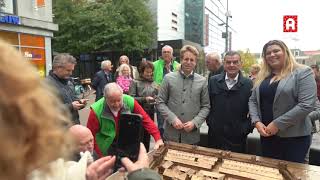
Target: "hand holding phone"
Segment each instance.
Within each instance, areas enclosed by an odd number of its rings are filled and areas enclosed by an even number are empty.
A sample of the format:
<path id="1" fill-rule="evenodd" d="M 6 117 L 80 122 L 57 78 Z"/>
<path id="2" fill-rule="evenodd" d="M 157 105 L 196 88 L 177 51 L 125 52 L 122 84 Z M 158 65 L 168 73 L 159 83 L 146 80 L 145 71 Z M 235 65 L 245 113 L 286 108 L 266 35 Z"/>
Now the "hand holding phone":
<path id="1" fill-rule="evenodd" d="M 114 171 L 116 171 L 122 166 L 121 162 L 121 158 L 126 157 L 127 157 L 133 162 L 137 161 L 139 153 L 140 145 L 140 141 L 141 143 L 143 135 L 142 126 L 142 119 L 141 115 L 135 114 L 122 114 L 120 115 L 119 124 L 119 132 L 118 136 L 116 140 L 116 149 L 115 147 L 116 163 L 114 169 Z"/>
<path id="2" fill-rule="evenodd" d="M 121 159 L 122 164 L 124 167 L 129 173 L 139 169 L 146 168 L 150 167 L 149 166 L 149 159 L 144 145 L 142 144 L 144 143 L 140 143 L 140 147 L 138 159 L 136 162 L 132 162 L 130 159 L 126 158 L 127 157 Z"/>

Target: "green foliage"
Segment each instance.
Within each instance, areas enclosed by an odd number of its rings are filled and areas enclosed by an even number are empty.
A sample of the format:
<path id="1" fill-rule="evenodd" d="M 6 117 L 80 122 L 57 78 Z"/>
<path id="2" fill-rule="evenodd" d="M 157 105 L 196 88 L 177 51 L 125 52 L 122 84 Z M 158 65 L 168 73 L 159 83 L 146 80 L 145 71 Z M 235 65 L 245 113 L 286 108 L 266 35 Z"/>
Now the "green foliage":
<path id="1" fill-rule="evenodd" d="M 84 0 L 78 0 L 76 3 L 71 0 L 55 0 L 54 3 L 53 9 L 55 16 L 54 20 L 59 26 L 59 31 L 54 34 L 53 45 L 54 51 L 63 52 L 68 52 L 77 55 L 88 52 L 108 50 L 113 50 L 127 52 L 138 51 L 142 52 L 144 48 L 150 47 L 156 32 L 156 25 L 153 21 L 151 13 L 146 5 L 146 0 L 99 0 L 92 2 L 88 2 Z"/>
<path id="2" fill-rule="evenodd" d="M 256 64 L 257 62 L 257 61 L 254 55 L 250 53 L 250 50 L 248 49 L 247 48 L 246 52 L 241 51 L 237 51 L 240 53 L 242 61 L 242 71 L 247 75 L 249 74 L 251 65 Z"/>

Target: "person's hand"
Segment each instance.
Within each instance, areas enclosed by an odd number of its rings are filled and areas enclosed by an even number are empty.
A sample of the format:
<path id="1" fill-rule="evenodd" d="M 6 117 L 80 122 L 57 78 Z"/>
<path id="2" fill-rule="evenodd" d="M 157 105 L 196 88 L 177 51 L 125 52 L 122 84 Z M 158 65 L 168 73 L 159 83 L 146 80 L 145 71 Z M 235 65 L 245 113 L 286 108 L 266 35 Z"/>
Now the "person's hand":
<path id="1" fill-rule="evenodd" d="M 180 119 L 176 118 L 172 124 L 172 125 L 174 128 L 180 130 L 178 129 L 183 129 L 184 127 L 184 126 Z"/>
<path id="2" fill-rule="evenodd" d="M 149 161 L 147 153 L 145 148 L 143 144 L 141 143 L 140 142 L 140 147 L 138 159 L 134 164 L 129 158 L 126 157 L 121 159 L 122 164 L 126 169 L 129 173 L 139 169 L 146 168 L 150 167 L 149 166 Z"/>
<path id="3" fill-rule="evenodd" d="M 261 122 L 259 121 L 255 123 L 255 127 L 256 127 L 258 131 L 261 136 L 266 137 L 270 136 L 266 131 L 266 126 Z"/>
<path id="4" fill-rule="evenodd" d="M 193 130 L 195 126 L 195 124 L 191 121 L 189 121 L 183 124 L 184 131 L 185 130 L 187 132 L 189 132 Z"/>
<path id="5" fill-rule="evenodd" d="M 146 99 L 147 103 L 153 103 L 155 100 L 153 97 L 149 96 L 147 96 Z"/>
<path id="6" fill-rule="evenodd" d="M 86 105 L 89 100 L 90 99 L 80 99 L 79 101 L 81 104 Z"/>
<path id="7" fill-rule="evenodd" d="M 275 123 L 272 122 L 269 124 L 268 125 L 266 128 L 266 133 L 267 133 L 271 136 L 276 134 L 279 130 L 276 126 Z"/>
<path id="8" fill-rule="evenodd" d="M 79 101 L 73 101 L 72 104 L 74 110 L 78 110 L 82 109 L 85 105 L 80 103 Z"/>
<path id="9" fill-rule="evenodd" d="M 115 163 L 116 159 L 115 156 L 106 156 L 95 161 L 88 166 L 86 172 L 86 180 L 103 180 L 107 177 L 113 173 L 113 167 Z"/>
<path id="10" fill-rule="evenodd" d="M 164 140 L 160 139 L 159 140 L 155 142 L 154 149 L 158 149 L 159 147 L 164 145 L 163 141 Z"/>

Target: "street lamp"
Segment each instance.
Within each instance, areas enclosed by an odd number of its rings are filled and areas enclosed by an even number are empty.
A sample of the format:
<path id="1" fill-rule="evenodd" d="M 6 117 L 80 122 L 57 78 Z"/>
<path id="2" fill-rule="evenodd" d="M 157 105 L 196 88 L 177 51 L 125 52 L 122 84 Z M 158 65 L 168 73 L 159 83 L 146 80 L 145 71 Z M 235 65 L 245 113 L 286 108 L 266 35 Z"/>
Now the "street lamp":
<path id="1" fill-rule="evenodd" d="M 228 32 L 229 27 L 228 20 L 229 22 L 229 17 L 232 18 L 230 11 L 229 13 L 228 4 L 228 0 L 227 1 L 227 10 L 225 15 L 226 17 L 226 24 L 225 22 L 226 27 L 225 34 L 226 32 L 225 37 L 225 52 L 227 52 L 229 48 L 228 49 L 229 34 L 229 30 Z"/>

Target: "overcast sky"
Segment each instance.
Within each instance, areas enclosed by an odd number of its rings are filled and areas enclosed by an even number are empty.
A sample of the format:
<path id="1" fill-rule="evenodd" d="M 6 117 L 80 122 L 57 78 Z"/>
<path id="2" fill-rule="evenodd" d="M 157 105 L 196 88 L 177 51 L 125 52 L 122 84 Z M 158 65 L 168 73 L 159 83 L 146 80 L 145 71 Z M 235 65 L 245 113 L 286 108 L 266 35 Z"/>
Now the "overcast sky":
<path id="1" fill-rule="evenodd" d="M 320 0 L 229 0 L 229 9 L 231 12 L 232 17 L 231 27 L 237 32 L 233 33 L 232 49 L 236 50 L 241 49 L 249 48 L 252 53 L 256 52 L 260 53 L 264 44 L 271 39 L 279 39 L 284 41 L 291 48 L 299 48 L 303 50 L 320 50 Z M 283 33 L 283 15 L 298 15 L 298 33 Z"/>

